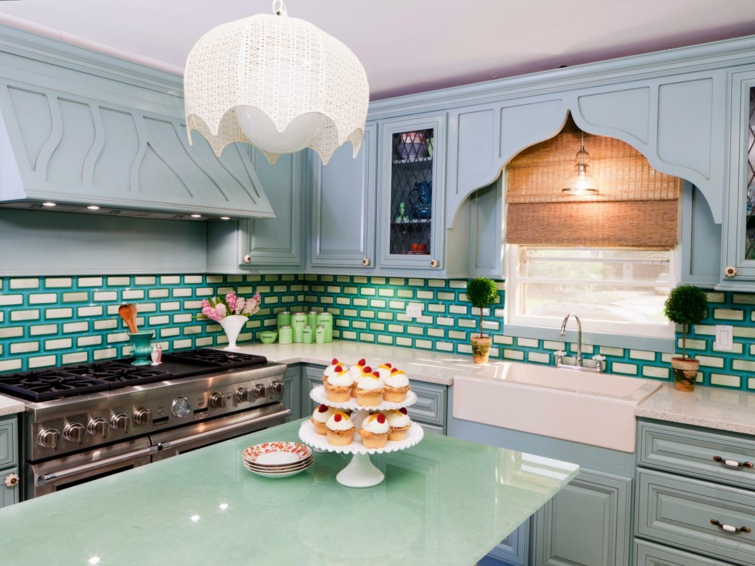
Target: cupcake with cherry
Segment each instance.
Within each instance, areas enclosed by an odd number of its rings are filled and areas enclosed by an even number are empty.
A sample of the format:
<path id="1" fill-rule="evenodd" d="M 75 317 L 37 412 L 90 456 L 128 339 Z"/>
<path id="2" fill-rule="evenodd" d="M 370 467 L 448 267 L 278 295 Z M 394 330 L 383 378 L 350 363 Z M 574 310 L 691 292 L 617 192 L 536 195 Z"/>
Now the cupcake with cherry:
<path id="1" fill-rule="evenodd" d="M 336 446 L 347 446 L 352 443 L 355 430 L 354 424 L 349 415 L 342 411 L 335 411 L 328 419 L 326 423 L 328 444 Z"/>
<path id="2" fill-rule="evenodd" d="M 372 449 L 383 448 L 387 444 L 390 431 L 390 427 L 386 415 L 382 412 L 369 415 L 364 419 L 358 432 L 362 439 L 362 444 L 367 448 Z"/>
<path id="3" fill-rule="evenodd" d="M 349 368 L 349 372 L 352 377 L 353 381 L 351 396 L 353 398 L 357 398 L 357 386 L 360 379 L 364 376 L 365 372 L 370 373 L 373 371 L 366 363 L 365 359 L 360 359 L 357 363 L 353 365 Z"/>
<path id="4" fill-rule="evenodd" d="M 327 383 L 329 377 L 330 377 L 336 373 L 336 368 L 339 367 L 343 368 L 346 365 L 342 363 L 336 358 L 333 358 L 330 365 L 326 367 L 323 373 L 323 382 Z"/>
<path id="5" fill-rule="evenodd" d="M 387 422 L 389 426 L 388 440 L 395 441 L 402 441 L 407 439 L 412 424 L 406 408 L 400 408 L 400 409 L 389 411 L 386 415 Z"/>
<path id="6" fill-rule="evenodd" d="M 392 368 L 391 372 L 385 377 L 384 384 L 384 392 L 383 399 L 388 402 L 399 403 L 405 402 L 410 388 L 409 380 L 405 372 L 396 368 Z"/>
<path id="7" fill-rule="evenodd" d="M 320 404 L 315 410 L 311 418 L 311 421 L 315 428 L 316 433 L 323 436 L 327 435 L 327 428 L 326 424 L 329 418 L 336 412 L 331 408 L 324 404 Z"/>
<path id="8" fill-rule="evenodd" d="M 378 407 L 383 401 L 384 388 L 379 376 L 377 373 L 365 373 L 357 385 L 357 403 L 364 407 Z"/>
<path id="9" fill-rule="evenodd" d="M 353 383 L 353 379 L 350 372 L 340 365 L 334 367 L 334 372 L 328 378 L 324 385 L 327 400 L 336 403 L 348 402 L 351 397 L 351 391 Z"/>

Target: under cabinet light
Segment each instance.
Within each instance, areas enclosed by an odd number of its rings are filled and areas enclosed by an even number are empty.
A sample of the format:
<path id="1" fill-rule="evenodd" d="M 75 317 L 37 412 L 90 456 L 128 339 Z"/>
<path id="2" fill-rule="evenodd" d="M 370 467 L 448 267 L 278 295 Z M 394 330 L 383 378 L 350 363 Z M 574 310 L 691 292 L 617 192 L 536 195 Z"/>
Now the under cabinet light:
<path id="1" fill-rule="evenodd" d="M 42 205 L 46 207 L 52 207 L 56 206 L 56 203 L 49 201 L 45 202 L 43 202 Z"/>
<path id="2" fill-rule="evenodd" d="M 87 209 L 92 210 L 99 210 L 100 208 L 99 206 L 95 205 L 91 205 L 87 206 Z"/>
<path id="3" fill-rule="evenodd" d="M 192 214 L 191 217 L 194 218 L 200 218 L 203 216 L 199 214 Z"/>
<path id="4" fill-rule="evenodd" d="M 224 216 L 225 217 L 220 217 L 221 220 L 230 220 L 230 217 Z"/>

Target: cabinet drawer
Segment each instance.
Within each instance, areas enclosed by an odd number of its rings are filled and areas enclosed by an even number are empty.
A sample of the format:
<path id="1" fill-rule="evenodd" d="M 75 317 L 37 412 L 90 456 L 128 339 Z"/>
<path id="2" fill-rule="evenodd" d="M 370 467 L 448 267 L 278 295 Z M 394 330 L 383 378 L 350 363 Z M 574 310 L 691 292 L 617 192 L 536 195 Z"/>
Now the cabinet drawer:
<path id="1" fill-rule="evenodd" d="M 416 403 L 408 408 L 409 415 L 412 419 L 425 424 L 437 425 L 441 427 L 445 426 L 446 416 L 446 400 L 447 390 L 445 386 L 440 386 L 424 383 L 420 383 L 411 381 L 411 390 L 417 395 L 418 399 Z"/>
<path id="2" fill-rule="evenodd" d="M 638 474 L 637 522 L 636 531 L 638 535 L 737 564 L 748 565 L 755 564 L 755 493 L 693 479 L 677 477 L 661 472 L 640 470 Z M 712 523 L 712 520 L 736 528 L 745 528 L 751 531 L 730 532 Z"/>
<path id="3" fill-rule="evenodd" d="M 690 553 L 638 539 L 635 539 L 634 566 L 731 566 L 727 563 L 696 555 Z"/>
<path id="4" fill-rule="evenodd" d="M 654 423 L 640 422 L 639 429 L 639 465 L 650 467 L 739 487 L 755 490 L 755 441 L 728 435 Z M 736 463 L 745 464 L 737 467 Z"/>
<path id="5" fill-rule="evenodd" d="M 11 466 L 17 464 L 17 417 L 14 415 L 9 417 L 0 419 L 0 468 Z"/>

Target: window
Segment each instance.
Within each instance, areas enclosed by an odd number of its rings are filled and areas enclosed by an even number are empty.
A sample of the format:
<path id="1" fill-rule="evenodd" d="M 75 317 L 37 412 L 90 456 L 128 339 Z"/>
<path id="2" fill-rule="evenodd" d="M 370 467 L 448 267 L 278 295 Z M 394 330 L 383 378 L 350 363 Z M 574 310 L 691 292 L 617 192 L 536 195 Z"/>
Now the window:
<path id="1" fill-rule="evenodd" d="M 510 324 L 559 329 L 565 315 L 574 311 L 580 318 L 584 331 L 666 339 L 674 339 L 674 326 L 663 315 L 664 302 L 675 283 L 674 251 L 664 250 L 600 248 L 571 248 L 544 246 L 508 245 L 508 275 L 506 294 L 506 322 Z"/>

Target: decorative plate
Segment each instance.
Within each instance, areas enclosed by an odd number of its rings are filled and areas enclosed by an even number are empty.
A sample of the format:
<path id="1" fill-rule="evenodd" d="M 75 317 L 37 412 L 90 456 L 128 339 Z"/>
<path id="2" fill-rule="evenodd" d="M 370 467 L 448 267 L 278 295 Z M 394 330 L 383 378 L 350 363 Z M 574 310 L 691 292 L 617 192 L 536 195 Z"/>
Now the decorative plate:
<path id="1" fill-rule="evenodd" d="M 349 401 L 340 403 L 328 401 L 324 386 L 320 385 L 313 388 L 310 393 L 310 397 L 319 404 L 324 404 L 330 407 L 341 409 L 348 409 L 353 411 L 364 410 L 368 410 L 373 412 L 397 409 L 413 405 L 417 400 L 416 394 L 411 390 L 407 393 L 407 397 L 405 401 L 400 403 L 383 401 L 379 406 L 373 407 L 367 407 L 360 405 L 354 397 Z"/>
<path id="2" fill-rule="evenodd" d="M 247 448 L 243 451 L 242 456 L 244 460 L 259 466 L 285 466 L 298 463 L 312 456 L 312 450 L 308 447 L 302 444 L 294 442 L 269 442 Z"/>

